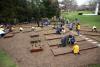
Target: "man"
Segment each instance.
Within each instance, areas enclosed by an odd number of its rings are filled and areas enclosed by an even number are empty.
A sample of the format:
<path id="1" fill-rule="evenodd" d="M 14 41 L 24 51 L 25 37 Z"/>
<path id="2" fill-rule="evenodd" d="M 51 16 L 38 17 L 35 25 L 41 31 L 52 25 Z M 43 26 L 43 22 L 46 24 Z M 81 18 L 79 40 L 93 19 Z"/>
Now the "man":
<path id="1" fill-rule="evenodd" d="M 92 29 L 92 32 L 97 32 L 96 26 L 94 25 Z"/>
<path id="2" fill-rule="evenodd" d="M 78 44 L 76 42 L 73 46 L 73 49 L 72 50 L 75 55 L 80 54 L 79 52 L 80 48 Z"/>

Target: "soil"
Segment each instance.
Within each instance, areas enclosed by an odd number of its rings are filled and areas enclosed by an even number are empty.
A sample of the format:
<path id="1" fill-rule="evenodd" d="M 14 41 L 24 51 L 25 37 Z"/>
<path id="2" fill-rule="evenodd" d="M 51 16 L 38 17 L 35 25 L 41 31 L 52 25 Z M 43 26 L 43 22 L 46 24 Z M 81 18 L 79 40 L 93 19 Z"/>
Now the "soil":
<path id="1" fill-rule="evenodd" d="M 44 33 L 50 29 L 49 27 L 44 27 L 42 31 L 34 32 L 35 31 L 24 33 L 22 32 L 15 34 L 15 36 L 11 38 L 1 38 L 0 41 L 0 49 L 1 49 L 7 52 L 11 57 L 16 64 L 20 67 L 84 67 L 82 66 L 86 67 L 87 64 L 93 64 L 100 63 L 100 48 L 97 48 L 84 51 L 81 51 L 81 54 L 76 56 L 77 55 L 75 55 L 71 53 L 72 54 L 67 54 L 58 56 L 54 56 L 50 49 L 49 44 L 48 46 L 48 42 L 45 37 Z M 30 36 L 31 35 L 35 33 L 39 33 L 39 35 L 41 42 L 40 42 L 36 44 L 40 44 L 42 46 L 43 50 L 44 51 L 31 53 L 30 51 L 33 47 L 31 46 L 35 44 L 29 42 L 33 40 Z M 27 26 L 24 31 L 30 30 L 31 29 Z M 100 43 L 100 37 L 99 37 L 94 38 L 97 39 Z M 95 36 L 92 36 L 86 35 L 88 38 L 88 36 L 92 38 L 92 37 L 96 37 Z M 86 45 L 86 43 L 88 41 L 84 41 Z M 92 32 L 93 35 L 93 33 L 95 34 L 97 33 Z M 18 27 L 17 30 L 18 32 Z M 25 25 L 24 26 L 25 28 Z"/>

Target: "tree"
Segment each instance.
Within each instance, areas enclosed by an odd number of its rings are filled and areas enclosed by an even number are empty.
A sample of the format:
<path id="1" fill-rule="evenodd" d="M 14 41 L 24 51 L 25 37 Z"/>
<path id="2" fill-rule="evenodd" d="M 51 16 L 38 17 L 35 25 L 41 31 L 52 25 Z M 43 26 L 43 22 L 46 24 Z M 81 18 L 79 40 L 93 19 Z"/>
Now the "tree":
<path id="1" fill-rule="evenodd" d="M 13 1 L 14 0 L 0 0 L 0 21 L 3 22 L 7 22 L 5 21 L 12 22 L 13 20 L 13 19 L 15 16 L 16 15 L 15 10 L 13 4 L 14 6 Z"/>
<path id="2" fill-rule="evenodd" d="M 63 8 L 64 10 L 69 11 L 76 10 L 77 6 L 76 0 L 64 0 L 60 3 L 64 5 Z"/>
<path id="3" fill-rule="evenodd" d="M 50 18 L 54 16 L 59 16 L 60 12 L 58 1 L 51 2 L 53 1 L 51 0 L 32 0 L 32 6 L 33 12 L 33 16 L 38 24 L 39 27 L 39 20 L 42 18 L 46 17 Z"/>
<path id="4" fill-rule="evenodd" d="M 50 18 L 54 16 L 59 16 L 60 14 L 59 4 L 57 0 L 53 1 L 54 0 L 43 0 L 43 4 L 45 7 L 46 18 L 47 17 L 49 17 Z"/>
<path id="5" fill-rule="evenodd" d="M 51 18 L 53 16 L 59 16 L 60 13 L 58 1 L 57 0 L 53 1 L 55 0 L 50 1 L 52 0 L 0 0 L 0 22 L 11 22 L 9 23 L 14 22 L 14 19 L 20 20 L 18 21 L 21 22 L 29 21 L 33 16 L 38 24 L 39 27 L 39 21 L 42 17 L 46 17 Z"/>
<path id="6" fill-rule="evenodd" d="M 100 1 L 99 0 L 91 0 L 89 1 L 89 5 L 90 7 L 89 7 L 91 10 L 95 10 L 97 3 L 99 3 L 99 10 L 100 10 Z M 100 12 L 100 11 L 99 12 Z"/>

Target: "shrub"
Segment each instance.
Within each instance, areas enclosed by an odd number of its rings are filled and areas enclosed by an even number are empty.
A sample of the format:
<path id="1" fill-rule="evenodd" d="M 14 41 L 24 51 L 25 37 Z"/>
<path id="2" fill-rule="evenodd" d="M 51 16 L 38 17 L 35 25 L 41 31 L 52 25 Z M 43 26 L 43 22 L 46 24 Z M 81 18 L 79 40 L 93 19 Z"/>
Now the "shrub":
<path id="1" fill-rule="evenodd" d="M 83 15 L 83 13 L 78 13 L 78 15 Z"/>

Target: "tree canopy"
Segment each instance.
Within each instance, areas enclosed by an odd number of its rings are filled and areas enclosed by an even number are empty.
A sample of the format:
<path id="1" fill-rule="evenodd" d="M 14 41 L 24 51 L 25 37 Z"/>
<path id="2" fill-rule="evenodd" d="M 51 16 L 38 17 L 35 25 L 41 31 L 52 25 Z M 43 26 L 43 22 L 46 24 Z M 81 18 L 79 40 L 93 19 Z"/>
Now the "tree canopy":
<path id="1" fill-rule="evenodd" d="M 29 21 L 33 18 L 37 20 L 39 20 L 43 17 L 47 17 L 50 18 L 54 16 L 59 16 L 60 15 L 60 11 L 58 1 L 56 0 L 53 2 L 52 1 L 54 0 L 0 0 L 0 23 L 3 22 L 4 22 L 8 23 L 9 21 L 9 23 L 14 22 L 15 18 L 16 19 L 20 22 L 22 22 Z"/>

